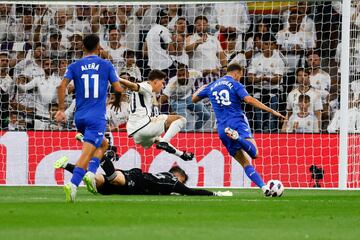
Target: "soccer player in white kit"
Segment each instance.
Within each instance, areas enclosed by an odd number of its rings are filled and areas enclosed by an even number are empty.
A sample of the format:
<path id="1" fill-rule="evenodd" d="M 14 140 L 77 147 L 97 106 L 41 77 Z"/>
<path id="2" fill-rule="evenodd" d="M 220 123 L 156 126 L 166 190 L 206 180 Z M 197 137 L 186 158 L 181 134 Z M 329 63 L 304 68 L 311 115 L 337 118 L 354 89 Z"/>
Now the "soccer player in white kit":
<path id="1" fill-rule="evenodd" d="M 194 155 L 195 154 L 179 150 L 170 144 L 170 140 L 183 128 L 186 126 L 186 119 L 179 115 L 160 115 L 156 117 L 151 117 L 152 109 L 152 101 L 153 93 L 160 93 L 164 85 L 166 74 L 159 70 L 152 70 L 149 74 L 148 81 L 140 83 L 134 83 L 124 79 L 120 79 L 120 83 L 132 91 L 130 98 L 130 115 L 126 127 L 128 136 L 133 138 L 136 144 L 140 144 L 143 148 L 149 148 L 155 143 L 157 148 L 164 150 L 181 158 L 186 161 L 192 160 Z M 163 137 L 160 136 L 165 133 Z"/>

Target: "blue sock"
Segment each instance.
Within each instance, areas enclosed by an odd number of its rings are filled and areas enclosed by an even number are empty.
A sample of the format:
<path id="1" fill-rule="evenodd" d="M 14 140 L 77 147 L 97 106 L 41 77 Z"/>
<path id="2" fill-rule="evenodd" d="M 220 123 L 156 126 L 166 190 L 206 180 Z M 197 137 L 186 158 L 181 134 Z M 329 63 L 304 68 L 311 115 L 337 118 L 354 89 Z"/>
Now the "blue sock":
<path id="1" fill-rule="evenodd" d="M 262 188 L 265 184 L 261 177 L 258 173 L 254 168 L 252 165 L 249 165 L 244 168 L 244 169 L 247 176 L 260 188 Z"/>
<path id="2" fill-rule="evenodd" d="M 241 145 L 243 149 L 246 153 L 248 153 L 251 158 L 255 158 L 256 156 L 256 150 L 257 150 L 254 144 L 247 140 L 243 138 L 239 137 L 237 140 Z"/>
<path id="3" fill-rule="evenodd" d="M 86 172 L 87 171 L 79 167 L 75 167 L 73 171 L 73 175 L 71 179 L 71 183 L 72 183 L 77 186 L 79 186 L 79 185 L 83 178 Z"/>
<path id="4" fill-rule="evenodd" d="M 94 157 L 90 160 L 88 167 L 88 171 L 89 171 L 95 174 L 100 164 L 100 160 L 98 158 Z"/>

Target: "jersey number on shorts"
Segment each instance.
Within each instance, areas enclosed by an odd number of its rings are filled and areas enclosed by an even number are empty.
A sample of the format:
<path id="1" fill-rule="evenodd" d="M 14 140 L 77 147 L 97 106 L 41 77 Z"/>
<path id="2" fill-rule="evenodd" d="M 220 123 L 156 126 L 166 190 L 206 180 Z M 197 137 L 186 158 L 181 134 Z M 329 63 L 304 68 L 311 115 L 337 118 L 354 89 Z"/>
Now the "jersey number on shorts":
<path id="1" fill-rule="evenodd" d="M 215 96 L 215 98 L 218 104 L 224 105 L 227 106 L 231 104 L 229 91 L 225 89 L 224 89 L 219 92 L 215 91 L 211 94 L 214 96 Z"/>
<path id="2" fill-rule="evenodd" d="M 144 98 L 142 94 L 140 94 L 133 92 L 132 95 L 132 97 L 130 105 L 130 109 L 132 113 L 135 113 L 137 105 L 136 107 L 136 97 L 139 96 L 139 98 L 141 106 L 145 108 Z"/>
<path id="3" fill-rule="evenodd" d="M 90 78 L 94 79 L 93 80 L 94 86 L 93 90 L 94 88 L 93 98 L 98 98 L 99 86 L 99 75 L 97 74 L 92 74 Z M 83 74 L 82 73 L 81 78 L 84 79 L 85 98 L 89 98 L 89 75 L 87 74 Z"/>

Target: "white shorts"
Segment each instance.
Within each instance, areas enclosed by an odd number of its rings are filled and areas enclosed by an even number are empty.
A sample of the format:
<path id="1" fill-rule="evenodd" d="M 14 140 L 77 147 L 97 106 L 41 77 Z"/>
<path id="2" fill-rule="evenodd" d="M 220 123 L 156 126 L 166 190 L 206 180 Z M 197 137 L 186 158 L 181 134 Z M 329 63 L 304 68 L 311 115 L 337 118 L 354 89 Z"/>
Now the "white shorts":
<path id="1" fill-rule="evenodd" d="M 161 136 L 165 131 L 165 123 L 168 117 L 168 115 L 160 115 L 156 117 L 152 117 L 150 123 L 143 128 L 138 131 L 134 134 L 133 133 L 133 138 L 136 144 L 140 144 L 142 147 L 147 148 L 151 147 L 156 139 L 156 138 Z"/>

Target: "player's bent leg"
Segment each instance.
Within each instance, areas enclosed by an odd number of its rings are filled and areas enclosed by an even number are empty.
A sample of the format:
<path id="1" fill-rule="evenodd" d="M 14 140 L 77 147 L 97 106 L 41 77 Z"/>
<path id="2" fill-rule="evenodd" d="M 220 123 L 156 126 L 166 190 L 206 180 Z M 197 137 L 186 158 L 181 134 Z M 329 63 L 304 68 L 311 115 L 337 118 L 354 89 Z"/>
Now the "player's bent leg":
<path id="1" fill-rule="evenodd" d="M 266 197 L 272 196 L 271 195 L 270 191 L 264 182 L 260 175 L 251 164 L 246 154 L 243 150 L 238 150 L 235 155 L 234 157 L 243 167 L 245 172 L 249 179 L 257 185 L 263 192 Z"/>
<path id="2" fill-rule="evenodd" d="M 178 115 L 169 115 L 166 120 L 165 123 L 165 135 L 163 136 L 163 140 L 167 142 L 171 142 L 170 141 L 180 130 L 186 126 L 187 119 L 182 116 Z"/>
<path id="3" fill-rule="evenodd" d="M 237 131 L 229 127 L 228 127 L 224 130 L 227 136 L 240 144 L 243 150 L 247 152 L 252 159 L 256 159 L 258 156 L 258 150 L 255 142 L 254 139 L 248 138 L 242 138 Z"/>

